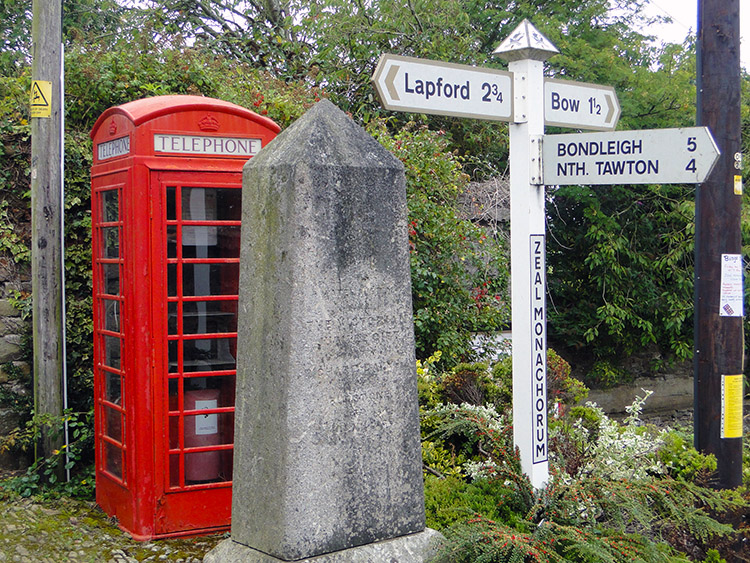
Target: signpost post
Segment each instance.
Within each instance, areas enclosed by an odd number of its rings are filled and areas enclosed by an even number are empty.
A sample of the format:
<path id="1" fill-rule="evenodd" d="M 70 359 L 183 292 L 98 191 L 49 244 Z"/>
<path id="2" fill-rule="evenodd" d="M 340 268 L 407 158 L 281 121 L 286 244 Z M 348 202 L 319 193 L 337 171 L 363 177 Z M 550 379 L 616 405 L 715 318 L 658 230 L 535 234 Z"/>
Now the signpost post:
<path id="1" fill-rule="evenodd" d="M 544 92 L 543 61 L 559 51 L 525 19 L 521 26 L 495 50 L 495 54 L 507 59 L 515 81 L 516 109 L 513 122 L 509 126 L 510 145 L 511 299 L 512 326 L 513 406 L 513 427 L 514 443 L 519 449 L 522 468 L 535 488 L 542 488 L 550 478 L 548 467 L 546 293 L 545 193 L 541 171 L 541 144 L 544 128 L 543 97 Z"/>
<path id="2" fill-rule="evenodd" d="M 579 82 L 543 79 L 543 61 L 559 51 L 527 19 L 493 52 L 509 61 L 509 72 L 384 54 L 372 78 L 385 109 L 510 122 L 511 257 L 514 444 L 519 448 L 522 468 L 535 488 L 542 488 L 549 478 L 547 426 L 546 347 L 545 185 L 585 184 L 598 185 L 657 183 L 700 183 L 709 175 L 720 153 L 707 127 L 614 132 L 621 111 L 614 88 Z M 545 125 L 606 132 L 544 135 Z"/>

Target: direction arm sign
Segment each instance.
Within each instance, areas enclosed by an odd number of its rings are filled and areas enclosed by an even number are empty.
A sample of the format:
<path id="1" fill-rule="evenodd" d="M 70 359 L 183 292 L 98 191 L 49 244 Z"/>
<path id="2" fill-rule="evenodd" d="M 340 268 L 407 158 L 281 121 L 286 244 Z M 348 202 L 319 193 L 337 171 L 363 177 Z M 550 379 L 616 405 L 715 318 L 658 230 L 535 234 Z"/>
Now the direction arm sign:
<path id="1" fill-rule="evenodd" d="M 543 136 L 543 182 L 547 185 L 585 185 L 695 183 L 702 183 L 711 171 L 720 153 L 707 127 L 693 127 L 687 128 L 552 135 Z"/>
<path id="2" fill-rule="evenodd" d="M 613 87 L 572 81 L 552 79 L 546 79 L 544 83 L 545 125 L 568 127 L 587 130 L 598 130 L 607 131 L 615 129 L 620 115 L 620 105 Z"/>
<path id="3" fill-rule="evenodd" d="M 513 75 L 507 71 L 386 54 L 381 57 L 372 79 L 383 106 L 387 109 L 401 111 L 502 121 L 511 121 L 513 117 Z"/>

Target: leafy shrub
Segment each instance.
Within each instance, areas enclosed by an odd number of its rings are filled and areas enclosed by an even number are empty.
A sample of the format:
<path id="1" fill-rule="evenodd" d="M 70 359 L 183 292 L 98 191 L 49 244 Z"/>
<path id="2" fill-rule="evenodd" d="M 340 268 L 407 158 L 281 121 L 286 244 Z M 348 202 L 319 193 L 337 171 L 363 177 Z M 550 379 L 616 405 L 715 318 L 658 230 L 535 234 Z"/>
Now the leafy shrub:
<path id="1" fill-rule="evenodd" d="M 492 392 L 490 388 L 492 384 L 488 371 L 488 365 L 483 363 L 461 363 L 454 367 L 443 379 L 441 383 L 442 393 L 447 402 L 458 404 L 466 403 L 474 405 L 482 405 Z"/>
<path id="2" fill-rule="evenodd" d="M 425 360 L 416 359 L 417 383 L 420 407 L 432 408 L 436 406 L 441 400 L 439 387 L 440 383 L 440 377 L 435 366 L 440 360 L 442 352 L 438 350 Z"/>
<path id="3" fill-rule="evenodd" d="M 632 376 L 622 369 L 617 367 L 609 360 L 599 360 L 593 364 L 585 379 L 593 386 L 603 389 L 611 388 L 617 385 L 628 383 L 632 380 Z"/>
<path id="4" fill-rule="evenodd" d="M 559 416 L 561 412 L 560 406 L 571 406 L 587 396 L 589 390 L 582 382 L 571 376 L 571 365 L 554 350 L 550 348 L 547 351 L 547 390 L 550 409 L 555 416 Z M 512 356 L 507 356 L 496 362 L 491 369 L 493 384 L 493 390 L 492 403 L 500 410 L 512 407 Z"/>
<path id="5" fill-rule="evenodd" d="M 480 479 L 469 483 L 457 476 L 450 476 L 442 479 L 429 474 L 425 479 L 425 504 L 428 527 L 443 531 L 456 524 L 466 522 L 481 515 L 485 518 L 510 522 L 521 528 L 530 526 L 522 516 L 529 507 L 523 503 L 516 490 L 498 479 Z"/>
<path id="6" fill-rule="evenodd" d="M 579 380 L 571 376 L 571 365 L 554 350 L 550 348 L 547 352 L 547 390 L 549 402 L 567 406 L 577 403 L 588 395 L 588 388 Z"/>
<path id="7" fill-rule="evenodd" d="M 720 553 L 714 549 L 709 549 L 703 562 L 704 563 L 727 563 L 726 559 L 720 557 Z"/>
<path id="8" fill-rule="evenodd" d="M 505 417 L 500 415 L 491 407 L 466 404 L 459 405 L 448 404 L 424 411 L 422 415 L 424 440 L 422 444 L 429 444 L 432 449 L 435 443 L 442 443 L 451 453 L 447 476 L 438 475 L 436 471 L 428 471 L 425 484 L 426 506 L 429 522 L 440 530 L 458 522 L 463 522 L 480 514 L 492 518 L 501 518 L 523 528 L 528 524 L 523 516 L 533 504 L 532 488 L 527 478 L 521 474 L 518 455 L 512 443 L 512 428 Z M 429 468 L 430 458 L 426 456 L 423 461 Z"/>
<path id="9" fill-rule="evenodd" d="M 714 455 L 705 455 L 697 451 L 692 445 L 692 437 L 688 438 L 681 433 L 673 430 L 663 434 L 663 446 L 658 451 L 658 458 L 673 478 L 700 483 L 707 483 L 709 478 L 717 470 L 717 461 Z"/>
<path id="10" fill-rule="evenodd" d="M 512 407 L 512 401 L 513 397 L 512 388 L 513 384 L 512 369 L 512 357 L 508 356 L 501 359 L 493 365 L 491 372 L 497 390 L 497 394 L 495 400 L 495 405 L 497 409 L 501 411 Z"/>
<path id="11" fill-rule="evenodd" d="M 29 449 L 40 439 L 42 428 L 51 429 L 52 435 L 60 435 L 67 424 L 69 445 L 53 452 L 50 457 L 37 459 L 22 475 L 0 483 L 0 490 L 16 493 L 23 497 L 39 495 L 63 495 L 90 500 L 94 499 L 94 467 L 92 458 L 94 449 L 93 413 L 75 413 L 69 410 L 61 417 L 53 417 L 49 415 L 37 415 L 29 421 L 23 429 L 18 429 L 0 443 L 0 452 L 11 446 Z M 59 480 L 58 475 L 61 468 L 71 476 L 69 480 Z"/>
<path id="12" fill-rule="evenodd" d="M 719 516 L 729 511 L 741 513 L 747 505 L 738 493 L 706 489 L 684 478 L 674 479 L 670 474 L 688 476 L 699 461 L 679 449 L 668 431 L 659 432 L 644 425 L 639 417 L 649 392 L 631 404 L 623 426 L 608 418 L 595 404 L 574 408 L 552 425 L 550 480 L 544 489 L 533 491 L 520 469 L 513 445 L 508 417 L 499 415 L 494 408 L 469 405 L 442 405 L 423 412 L 423 431 L 427 439 L 441 442 L 464 456 L 461 468 L 464 479 L 457 473 L 444 480 L 428 475 L 427 502 L 431 522 L 438 526 L 449 526 L 445 531 L 447 539 L 437 561 L 564 562 L 685 562 L 689 560 L 672 546 L 701 545 L 733 533 L 731 525 L 720 523 Z M 473 497 L 481 492 L 492 497 L 486 501 Z"/>
<path id="13" fill-rule="evenodd" d="M 431 130 L 412 122 L 393 134 L 389 132 L 386 121 L 372 119 L 366 129 L 387 149 L 403 162 L 406 174 L 412 290 L 417 357 L 424 359 L 440 349 L 443 363 L 448 368 L 475 356 L 472 346 L 473 334 L 477 332 L 493 332 L 508 322 L 510 312 L 502 296 L 506 295 L 509 276 L 505 243 L 500 237 L 488 237 L 484 231 L 462 216 L 456 201 L 469 179 L 462 169 L 462 159 L 449 150 L 444 132 Z"/>
<path id="14" fill-rule="evenodd" d="M 422 455 L 424 471 L 426 476 L 433 475 L 442 478 L 456 476 L 458 477 L 463 476 L 462 466 L 467 460 L 464 454 L 456 452 L 455 448 L 448 449 L 441 441 L 422 440 Z"/>
<path id="15" fill-rule="evenodd" d="M 523 532 L 505 524 L 488 518 L 478 517 L 463 525 L 455 526 L 446 532 L 448 543 L 434 563 L 476 563 L 480 562 L 507 563 L 543 562 L 548 563 L 630 563 L 634 561 L 653 563 L 687 563 L 690 559 L 677 553 L 666 544 L 653 542 L 641 535 L 599 528 L 589 529 L 562 525 L 555 522 L 543 522 L 527 531 Z"/>
<path id="16" fill-rule="evenodd" d="M 676 185 L 653 186 L 613 186 L 604 192 L 588 186 L 563 186 L 554 192 L 555 212 L 549 216 L 549 229 L 555 233 L 548 248 L 548 264 L 554 272 L 549 281 L 549 290 L 554 295 L 556 306 L 550 310 L 550 339 L 594 358 L 611 361 L 636 353 L 645 346 L 656 345 L 665 354 L 684 361 L 692 356 L 694 206 L 692 188 Z"/>
<path id="17" fill-rule="evenodd" d="M 457 454 L 457 459 L 463 459 L 462 471 L 471 478 L 491 476 L 510 480 L 522 496 L 531 498 L 530 483 L 520 472 L 520 459 L 513 443 L 512 428 L 507 418 L 498 414 L 493 407 L 487 406 L 444 404 L 422 412 L 422 431 L 424 440 L 441 440 Z"/>
<path id="18" fill-rule="evenodd" d="M 568 429 L 574 441 L 580 444 L 586 450 L 588 459 L 579 469 L 580 473 L 588 476 L 635 480 L 644 479 L 651 475 L 659 475 L 665 473 L 666 469 L 659 460 L 656 454 L 663 444 L 663 436 L 666 431 L 659 431 L 643 426 L 639 418 L 644 404 L 652 392 L 648 390 L 643 397 L 637 397 L 631 406 L 625 408 L 629 414 L 622 426 L 605 415 L 598 406 L 589 402 L 586 406 L 595 413 L 598 419 L 598 428 L 595 436 L 591 436 L 588 428 L 583 424 L 576 422 Z"/>

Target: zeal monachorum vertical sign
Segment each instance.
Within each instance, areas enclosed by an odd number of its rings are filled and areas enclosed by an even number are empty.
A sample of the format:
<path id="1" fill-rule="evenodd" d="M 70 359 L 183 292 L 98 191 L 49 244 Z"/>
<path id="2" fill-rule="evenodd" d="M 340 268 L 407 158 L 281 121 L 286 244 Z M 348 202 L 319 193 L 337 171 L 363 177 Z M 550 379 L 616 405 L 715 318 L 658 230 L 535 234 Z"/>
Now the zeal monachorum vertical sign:
<path id="1" fill-rule="evenodd" d="M 372 79 L 384 107 L 391 110 L 509 122 L 510 145 L 511 287 L 513 346 L 513 403 L 514 441 L 520 452 L 522 468 L 536 488 L 543 487 L 549 478 L 548 462 L 546 354 L 546 298 L 545 185 L 579 184 L 596 185 L 658 183 L 700 183 L 708 176 L 719 152 L 707 127 L 615 132 L 621 110 L 613 87 L 565 80 L 544 79 L 543 62 L 559 50 L 526 19 L 493 52 L 509 62 L 507 71 L 383 54 Z M 599 132 L 544 135 L 545 125 Z"/>

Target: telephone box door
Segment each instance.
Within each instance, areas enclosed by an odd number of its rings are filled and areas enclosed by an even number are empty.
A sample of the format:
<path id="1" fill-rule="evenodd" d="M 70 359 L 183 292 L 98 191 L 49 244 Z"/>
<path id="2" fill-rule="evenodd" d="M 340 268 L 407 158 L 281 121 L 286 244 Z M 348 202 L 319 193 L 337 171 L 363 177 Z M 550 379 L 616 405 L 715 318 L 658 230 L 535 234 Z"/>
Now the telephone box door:
<path id="1" fill-rule="evenodd" d="M 231 483 L 233 443 L 241 204 L 241 186 L 236 175 L 216 173 L 186 174 L 171 172 L 152 172 L 152 189 L 162 204 L 155 230 L 153 253 L 167 256 L 159 273 L 154 276 L 154 310 L 159 317 L 154 324 L 163 326 L 163 352 L 160 361 L 167 376 L 158 401 L 161 407 L 160 417 L 168 433 L 157 444 L 156 460 L 162 474 L 164 498 L 160 505 L 165 520 L 174 523 L 188 509 L 192 525 L 202 512 L 208 520 L 216 521 L 218 510 L 229 511 L 229 504 L 209 502 L 211 497 Z M 207 503 L 206 510 L 195 510 Z"/>

